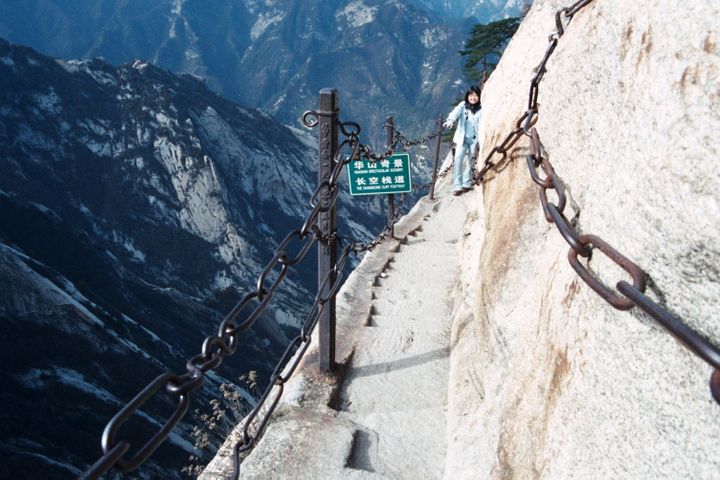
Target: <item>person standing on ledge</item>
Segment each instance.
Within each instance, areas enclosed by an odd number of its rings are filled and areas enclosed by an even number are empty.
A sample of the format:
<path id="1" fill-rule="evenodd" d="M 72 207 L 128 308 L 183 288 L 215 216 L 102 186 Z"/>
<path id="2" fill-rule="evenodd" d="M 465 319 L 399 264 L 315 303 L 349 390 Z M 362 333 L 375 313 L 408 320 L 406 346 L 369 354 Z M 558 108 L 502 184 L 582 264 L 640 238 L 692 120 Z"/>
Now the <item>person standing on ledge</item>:
<path id="1" fill-rule="evenodd" d="M 443 125 L 446 128 L 450 129 L 457 120 L 458 124 L 453 139 L 456 146 L 454 160 L 454 190 L 452 194 L 456 196 L 473 189 L 473 184 L 470 175 L 471 162 L 480 137 L 481 104 L 480 99 L 481 89 L 477 86 L 471 86 L 465 93 L 464 101 L 460 102 L 450 113 Z"/>

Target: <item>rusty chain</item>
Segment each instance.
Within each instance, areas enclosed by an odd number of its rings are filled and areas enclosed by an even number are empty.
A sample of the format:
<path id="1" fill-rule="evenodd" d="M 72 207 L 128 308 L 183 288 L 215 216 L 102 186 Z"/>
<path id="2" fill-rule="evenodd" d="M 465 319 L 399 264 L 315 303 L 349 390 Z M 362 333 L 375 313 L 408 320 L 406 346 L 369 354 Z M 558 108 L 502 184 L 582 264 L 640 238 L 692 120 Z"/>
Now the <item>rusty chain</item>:
<path id="1" fill-rule="evenodd" d="M 399 131 L 395 130 L 394 133 L 394 145 L 402 145 L 406 149 L 410 147 L 419 145 L 424 144 L 437 137 L 442 133 L 440 132 L 436 132 L 417 139 L 410 140 L 403 135 Z"/>
<path id="2" fill-rule="evenodd" d="M 311 209 L 300 228 L 290 231 L 278 245 L 273 256 L 258 277 L 255 290 L 245 295 L 231 310 L 219 325 L 217 334 L 206 337 L 202 345 L 201 353 L 189 359 L 184 374 L 167 372 L 157 377 L 144 388 L 109 421 L 103 432 L 101 443 L 104 454 L 79 478 L 96 479 L 114 467 L 124 472 L 132 471 L 145 461 L 163 442 L 188 411 L 190 394 L 202 386 L 207 372 L 219 367 L 225 357 L 234 354 L 238 344 L 238 335 L 250 329 L 264 311 L 287 275 L 289 268 L 303 261 L 310 250 L 317 242 L 327 243 L 337 241 L 345 245 L 340 258 L 322 281 L 312 307 L 297 336 L 289 344 L 275 367 L 269 383 L 255 407 L 246 418 L 241 439 L 233 449 L 234 479 L 239 473 L 239 454 L 252 449 L 266 426 L 279 401 L 285 383 L 296 369 L 310 344 L 311 336 L 326 303 L 335 296 L 342 284 L 343 270 L 350 254 L 358 254 L 371 250 L 387 238 L 392 230 L 387 226 L 370 244 L 360 244 L 337 235 L 336 231 L 327 235 L 322 233 L 317 223 L 319 214 L 330 210 L 336 206 L 340 192 L 338 182 L 344 166 L 353 158 L 369 148 L 359 142 L 360 127 L 356 122 L 338 122 L 339 128 L 347 138 L 339 146 L 334 156 L 335 166 L 328 180 L 321 183 L 313 193 L 309 202 Z M 144 404 L 163 390 L 168 394 L 178 397 L 176 409 L 162 427 L 129 459 L 122 458 L 130 450 L 131 442 L 117 439 L 119 430 Z M 307 111 L 302 118 L 303 124 L 311 129 L 318 124 L 317 116 L 336 115 L 336 112 Z M 399 206 L 392 216 L 396 222 L 400 215 Z M 238 322 L 241 313 L 248 309 L 250 313 Z M 349 156 L 341 153 L 346 147 L 353 151 Z M 266 402 L 274 389 L 276 393 L 271 402 Z M 330 199 L 323 208 L 321 197 Z M 294 249 L 287 248 L 294 242 L 298 243 Z M 329 286 L 330 280 L 334 275 L 335 281 Z"/>
<path id="3" fill-rule="evenodd" d="M 354 242 L 348 242 L 341 237 L 336 237 L 341 244 L 345 244 L 340 257 L 333 268 L 327 273 L 319 287 L 313 304 L 304 322 L 299 334 L 290 342 L 273 372 L 269 383 L 257 404 L 244 420 L 241 437 L 233 447 L 233 468 L 232 479 L 238 479 L 241 467 L 240 455 L 252 449 L 263 432 L 280 400 L 285 385 L 300 364 L 311 342 L 312 334 L 326 303 L 336 295 L 342 284 L 344 267 L 351 253 L 355 251 Z M 334 275 L 335 280 L 330 286 L 330 281 Z M 272 400 L 267 403 L 273 391 Z"/>
<path id="4" fill-rule="evenodd" d="M 258 276 L 255 290 L 245 295 L 231 310 L 221 322 L 215 335 L 207 336 L 202 344 L 201 353 L 187 360 L 185 374 L 165 372 L 150 382 L 105 425 L 101 440 L 103 455 L 81 475 L 81 479 L 96 479 L 114 467 L 124 472 L 132 471 L 145 461 L 165 440 L 188 410 L 191 393 L 202 386 L 207 372 L 220 366 L 224 358 L 233 354 L 238 346 L 238 335 L 250 329 L 264 311 L 287 275 L 289 268 L 303 261 L 310 250 L 318 242 L 328 243 L 336 240 L 346 244 L 341 257 L 320 286 L 313 306 L 298 336 L 289 345 L 277 365 L 268 388 L 249 417 L 243 435 L 241 450 L 251 448 L 267 422 L 279 398 L 272 402 L 252 436 L 248 430 L 273 387 L 284 383 L 297 366 L 309 343 L 310 336 L 325 303 L 336 294 L 341 285 L 342 271 L 349 253 L 363 251 L 353 242 L 349 242 L 333 232 L 328 235 L 322 234 L 317 223 L 319 214 L 335 207 L 339 197 L 339 179 L 343 168 L 361 149 L 358 137 L 361 128 L 354 122 L 338 122 L 340 129 L 347 138 L 340 144 L 334 156 L 335 166 L 329 178 L 317 187 L 309 201 L 310 211 L 300 227 L 289 232 L 276 248 L 272 258 Z M 119 435 L 121 427 L 150 399 L 162 393 L 177 397 L 175 410 L 156 433 L 150 437 L 142 447 L 129 458 L 124 457 L 132 445 Z M 317 117 L 324 113 L 312 111 L 304 114 L 301 121 L 309 127 L 317 125 Z M 287 374 L 281 374 L 297 346 L 300 352 Z M 330 200 L 324 208 L 319 200 L 321 196 Z M 330 273 L 335 273 L 336 281 L 329 286 Z M 341 154 L 348 147 L 353 153 L 348 156 Z M 247 310 L 246 315 L 239 320 L 241 313 Z"/>
<path id="5" fill-rule="evenodd" d="M 278 404 L 286 383 L 300 364 L 311 342 L 311 336 L 326 303 L 336 295 L 342 284 L 343 270 L 351 253 L 356 255 L 371 250 L 384 241 L 390 234 L 392 229 L 386 226 L 369 244 L 362 244 L 338 235 L 336 231 L 328 235 L 322 235 L 316 223 L 311 227 L 318 240 L 327 242 L 335 240 L 344 245 L 339 259 L 333 268 L 327 273 L 318 289 L 318 293 L 298 336 L 291 341 L 277 365 L 264 392 L 257 404 L 244 421 L 241 439 L 233 446 L 233 469 L 232 480 L 238 480 L 240 473 L 240 455 L 252 449 L 270 420 L 271 416 Z M 340 145 L 335 156 L 336 166 L 328 182 L 330 187 L 335 188 L 343 166 L 362 152 L 364 147 L 359 141 L 360 126 L 353 122 L 339 122 L 340 131 L 349 138 Z M 351 147 L 352 154 L 344 157 L 340 153 L 345 143 Z M 311 128 L 318 124 L 305 121 L 314 111 L 303 114 L 303 123 Z M 393 213 L 393 223 L 397 221 L 401 214 L 399 205 Z M 337 193 L 333 190 L 333 206 L 337 199 Z M 330 287 L 329 282 L 332 277 L 337 278 Z M 268 401 L 274 389 L 275 391 L 272 401 Z M 312 199 L 318 198 L 317 190 Z"/>
<path id="6" fill-rule="evenodd" d="M 514 128 L 499 145 L 495 146 L 484 159 L 483 167 L 477 172 L 473 165 L 473 179 L 476 184 L 481 184 L 487 172 L 507 158 L 507 153 L 522 136 L 529 137 L 530 151 L 526 158 L 531 179 L 538 185 L 540 201 L 546 221 L 555 225 L 561 235 L 570 247 L 568 261 L 579 277 L 602 298 L 617 310 L 630 310 L 636 305 L 664 327 L 685 346 L 713 368 L 709 384 L 713 398 L 720 404 L 720 349 L 677 317 L 644 295 L 648 276 L 644 270 L 598 236 L 590 234 L 583 234 L 578 231 L 575 219 L 568 219 L 564 212 L 567 202 L 566 187 L 543 152 L 538 132 L 534 127 L 538 117 L 538 104 L 539 86 L 546 72 L 546 65 L 574 15 L 594 0 L 580 0 L 570 6 L 558 10 L 555 15 L 556 30 L 548 38 L 548 46 L 540 64 L 534 69 L 535 73 L 530 83 L 527 109 L 517 121 Z M 614 263 L 628 273 L 632 280 L 632 284 L 622 280 L 616 284 L 617 292 L 609 288 L 581 262 L 578 256 L 590 260 L 595 251 L 599 251 Z M 548 190 L 554 190 L 558 202 L 548 200 Z M 499 154 L 502 158 L 494 163 L 493 158 Z"/>
<path id="7" fill-rule="evenodd" d="M 415 139 L 410 140 L 397 130 L 393 129 L 393 139 L 392 144 L 387 147 L 385 151 L 381 154 L 376 153 L 371 147 L 365 144 L 360 145 L 361 153 L 365 158 L 376 161 L 380 161 L 385 160 L 395 153 L 399 145 L 406 149 L 412 146 L 424 144 L 437 137 L 441 134 L 441 132 L 437 132 Z"/>
<path id="8" fill-rule="evenodd" d="M 371 241 L 368 243 L 362 243 L 355 240 L 351 241 L 353 245 L 352 247 L 354 252 L 358 254 L 373 250 L 377 246 L 387 239 L 393 232 L 393 228 L 389 226 L 385 226 L 383 230 Z M 395 204 L 392 216 L 392 226 L 402 217 L 402 209 L 405 199 L 405 194 L 401 194 L 399 202 Z"/>

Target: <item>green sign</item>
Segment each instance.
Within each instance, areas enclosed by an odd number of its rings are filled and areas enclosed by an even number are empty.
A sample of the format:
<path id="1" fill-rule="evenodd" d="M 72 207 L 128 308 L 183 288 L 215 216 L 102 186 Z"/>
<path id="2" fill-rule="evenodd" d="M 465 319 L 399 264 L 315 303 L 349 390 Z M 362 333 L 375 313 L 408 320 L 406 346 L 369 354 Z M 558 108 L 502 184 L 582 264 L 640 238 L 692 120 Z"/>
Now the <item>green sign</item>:
<path id="1" fill-rule="evenodd" d="M 387 159 L 376 161 L 367 159 L 355 160 L 350 161 L 348 170 L 349 174 L 350 194 L 354 196 L 359 195 L 367 195 L 405 193 L 412 191 L 411 180 L 409 154 L 404 153 L 390 155 Z"/>

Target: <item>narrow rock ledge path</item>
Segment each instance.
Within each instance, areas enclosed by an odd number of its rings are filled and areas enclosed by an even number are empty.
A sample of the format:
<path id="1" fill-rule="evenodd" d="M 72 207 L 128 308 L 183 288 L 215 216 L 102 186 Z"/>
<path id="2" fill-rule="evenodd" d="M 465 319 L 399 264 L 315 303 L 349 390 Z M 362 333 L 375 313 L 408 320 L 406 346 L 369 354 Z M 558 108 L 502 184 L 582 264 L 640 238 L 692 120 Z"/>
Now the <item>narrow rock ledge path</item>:
<path id="1" fill-rule="evenodd" d="M 476 191 L 453 197 L 449 178 L 439 183 L 434 202 L 424 198 L 396 225 L 394 239 L 385 242 L 368 254 L 349 277 L 338 296 L 338 359 L 341 369 L 335 379 L 317 373 L 316 337 L 303 363 L 286 387 L 279 405 L 263 437 L 241 466 L 241 478 L 256 479 L 371 479 L 380 478 L 443 479 L 446 453 L 446 426 L 450 364 L 450 338 L 455 287 L 460 275 L 458 244 L 464 234 L 470 205 L 477 204 Z M 208 480 L 229 479 L 232 471 L 231 451 L 241 432 L 237 427 L 199 479 Z"/>

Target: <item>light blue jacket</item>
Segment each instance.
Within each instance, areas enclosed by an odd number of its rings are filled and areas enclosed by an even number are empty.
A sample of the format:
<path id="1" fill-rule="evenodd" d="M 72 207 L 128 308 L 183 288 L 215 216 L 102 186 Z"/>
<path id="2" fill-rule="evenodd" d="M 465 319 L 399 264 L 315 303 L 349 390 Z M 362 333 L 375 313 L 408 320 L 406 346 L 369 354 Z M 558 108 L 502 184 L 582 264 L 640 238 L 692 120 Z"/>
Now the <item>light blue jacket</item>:
<path id="1" fill-rule="evenodd" d="M 473 122 L 475 128 L 476 136 L 475 141 L 478 141 L 482 136 L 482 132 L 480 129 L 480 121 L 482 117 L 482 109 L 478 109 L 474 114 L 470 111 L 465 109 L 465 102 L 461 101 L 450 113 L 446 119 L 446 123 L 452 124 L 456 121 L 459 121 L 452 141 L 459 146 L 464 142 L 466 127 L 466 122 Z"/>

